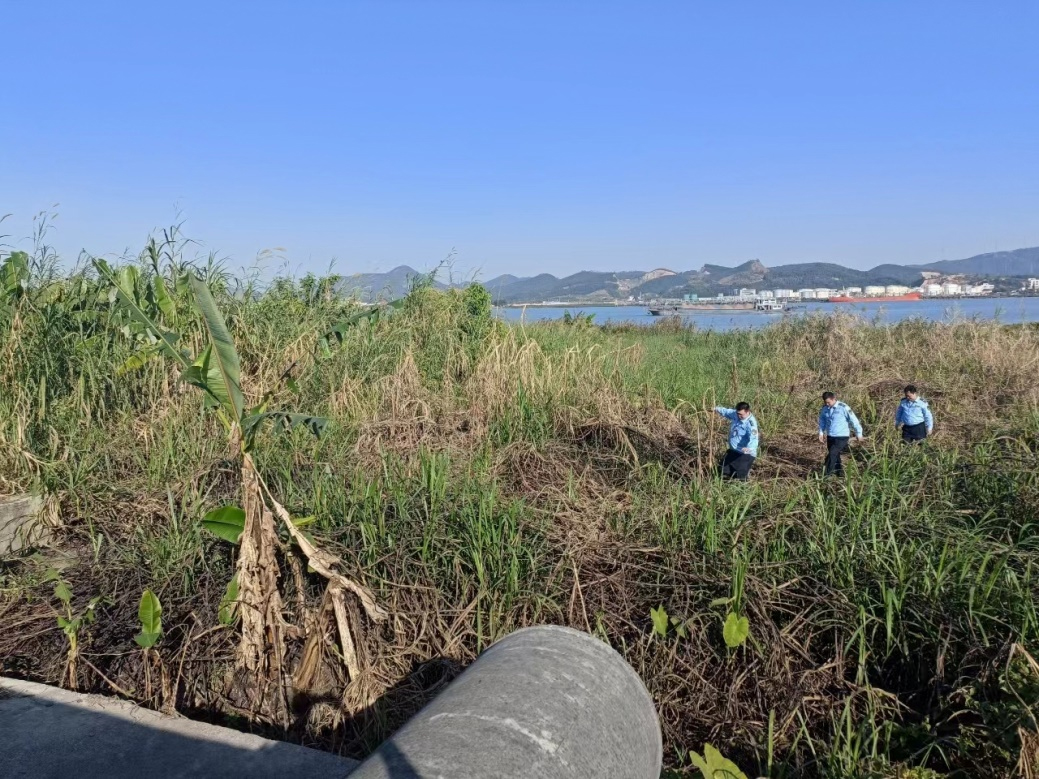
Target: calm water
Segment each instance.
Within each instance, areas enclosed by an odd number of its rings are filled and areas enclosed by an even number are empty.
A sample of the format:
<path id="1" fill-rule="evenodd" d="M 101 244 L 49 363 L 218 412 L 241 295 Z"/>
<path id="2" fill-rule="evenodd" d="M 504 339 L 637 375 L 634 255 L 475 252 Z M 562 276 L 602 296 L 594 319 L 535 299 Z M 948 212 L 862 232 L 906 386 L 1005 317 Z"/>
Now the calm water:
<path id="1" fill-rule="evenodd" d="M 844 311 L 884 323 L 891 323 L 910 318 L 923 318 L 936 321 L 946 321 L 957 318 L 997 319 L 1004 323 L 1039 322 L 1039 297 L 949 300 L 922 300 L 918 302 L 845 304 L 805 302 L 805 308 L 783 315 L 747 312 L 701 313 L 683 315 L 683 321 L 695 324 L 700 329 L 724 330 L 758 328 L 787 316 Z M 569 306 L 561 307 L 497 308 L 498 315 L 509 322 L 553 320 L 562 318 L 565 312 L 594 314 L 594 323 L 625 322 L 648 325 L 660 321 L 661 317 L 650 316 L 646 306 Z"/>

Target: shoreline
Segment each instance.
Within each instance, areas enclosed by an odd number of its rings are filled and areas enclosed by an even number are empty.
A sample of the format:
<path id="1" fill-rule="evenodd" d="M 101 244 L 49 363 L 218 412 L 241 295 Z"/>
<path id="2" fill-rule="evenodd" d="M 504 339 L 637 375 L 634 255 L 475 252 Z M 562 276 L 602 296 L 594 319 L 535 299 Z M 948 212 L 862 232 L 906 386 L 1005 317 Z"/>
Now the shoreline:
<path id="1" fill-rule="evenodd" d="M 780 302 L 788 302 L 837 305 L 858 305 L 874 303 L 919 303 L 931 301 L 990 300 L 1011 300 L 1037 298 L 1039 295 L 990 294 L 992 295 L 927 296 L 912 301 L 858 300 L 852 303 L 831 303 L 827 300 L 811 299 L 784 299 Z M 492 307 L 500 309 L 545 308 L 562 308 L 579 306 L 583 308 L 617 308 L 621 307 L 642 308 L 649 308 L 656 305 L 664 306 L 679 305 L 681 303 L 669 302 L 646 303 L 626 301 L 622 302 L 583 302 L 543 301 L 535 303 L 509 303 Z"/>

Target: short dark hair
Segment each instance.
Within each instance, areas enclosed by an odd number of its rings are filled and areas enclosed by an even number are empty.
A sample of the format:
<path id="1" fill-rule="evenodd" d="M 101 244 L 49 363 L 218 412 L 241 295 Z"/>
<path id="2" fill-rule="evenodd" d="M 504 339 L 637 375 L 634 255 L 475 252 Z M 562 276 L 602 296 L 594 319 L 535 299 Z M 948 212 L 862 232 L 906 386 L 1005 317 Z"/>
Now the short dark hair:
<path id="1" fill-rule="evenodd" d="M 904 393 L 912 393 L 917 394 L 917 388 L 914 384 L 910 384 L 905 386 Z"/>
<path id="2" fill-rule="evenodd" d="M 834 392 L 831 391 L 827 391 L 823 393 L 822 398 L 824 401 L 830 399 L 835 398 L 836 396 Z"/>
<path id="3" fill-rule="evenodd" d="M 750 411 L 750 407 L 749 403 L 745 402 L 739 402 L 736 406 L 736 411 Z"/>

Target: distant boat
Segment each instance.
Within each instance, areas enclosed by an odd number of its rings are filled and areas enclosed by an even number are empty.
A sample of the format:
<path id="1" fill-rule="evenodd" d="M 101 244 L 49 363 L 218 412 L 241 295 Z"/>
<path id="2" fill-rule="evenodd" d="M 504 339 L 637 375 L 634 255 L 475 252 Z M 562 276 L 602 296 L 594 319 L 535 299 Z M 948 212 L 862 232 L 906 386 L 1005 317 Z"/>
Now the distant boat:
<path id="1" fill-rule="evenodd" d="M 775 300 L 764 300 L 757 302 L 703 303 L 687 303 L 676 305 L 652 307 L 647 310 L 651 316 L 665 316 L 687 314 L 701 314 L 739 312 L 762 313 L 782 313 L 785 305 Z"/>
<path id="2" fill-rule="evenodd" d="M 900 295 L 870 296 L 866 297 L 838 296 L 828 298 L 828 302 L 833 303 L 859 303 L 882 302 L 912 302 L 921 300 L 921 294 L 917 292 L 911 292 Z"/>

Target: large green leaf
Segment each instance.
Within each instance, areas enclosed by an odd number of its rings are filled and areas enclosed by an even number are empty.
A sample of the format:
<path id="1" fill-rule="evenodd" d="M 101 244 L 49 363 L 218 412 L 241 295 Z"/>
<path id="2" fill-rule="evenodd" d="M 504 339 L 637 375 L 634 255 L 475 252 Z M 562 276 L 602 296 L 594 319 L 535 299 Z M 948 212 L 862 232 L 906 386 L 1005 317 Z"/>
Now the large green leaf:
<path id="1" fill-rule="evenodd" d="M 339 345 L 343 342 L 346 332 L 365 321 L 375 323 L 387 311 L 400 309 L 404 304 L 406 298 L 400 298 L 381 306 L 376 306 L 362 310 L 335 325 L 321 336 L 318 341 L 317 347 L 326 358 L 331 356 L 329 345 L 333 338 Z"/>
<path id="2" fill-rule="evenodd" d="M 208 512 L 203 519 L 202 523 L 204 527 L 215 535 L 232 543 L 237 544 L 244 529 L 245 519 L 245 512 L 237 506 L 225 506 Z"/>
<path id="3" fill-rule="evenodd" d="M 352 315 L 343 321 L 336 324 L 321 337 L 327 341 L 334 339 L 339 343 L 342 343 L 346 332 L 356 326 L 363 321 L 371 321 L 377 319 L 380 313 L 380 307 L 375 307 L 366 309 Z"/>
<path id="4" fill-rule="evenodd" d="M 149 362 L 156 358 L 162 351 L 161 347 L 157 346 L 144 349 L 134 353 L 116 369 L 116 375 L 119 376 L 141 369 Z"/>
<path id="5" fill-rule="evenodd" d="M 152 286 L 156 304 L 168 322 L 172 323 L 175 318 L 176 311 L 174 302 L 169 293 L 166 287 L 165 282 L 161 274 L 157 273 L 152 280 Z"/>
<path id="6" fill-rule="evenodd" d="M 140 275 L 139 270 L 134 266 L 127 265 L 120 268 L 114 274 L 118 288 L 124 295 L 137 301 L 137 285 Z"/>
<path id="7" fill-rule="evenodd" d="M 13 298 L 19 297 L 23 294 L 27 280 L 30 275 L 28 254 L 21 251 L 11 253 L 0 267 L 0 286 L 5 294 Z"/>
<path id="8" fill-rule="evenodd" d="M 155 645 L 162 636 L 161 604 L 158 598 L 149 588 L 142 593 L 138 614 L 141 627 L 141 632 L 134 638 L 135 642 L 144 648 L 149 648 Z"/>
<path id="9" fill-rule="evenodd" d="M 202 389 L 206 393 L 205 398 L 207 407 L 218 407 L 225 404 L 220 391 L 222 387 L 219 372 L 214 366 L 212 359 L 212 346 L 208 344 L 204 350 L 189 367 L 181 373 L 180 380 Z"/>
<path id="10" fill-rule="evenodd" d="M 240 364 L 238 354 L 222 315 L 209 288 L 203 280 L 192 274 L 189 278 L 199 308 L 203 316 L 211 341 L 212 351 L 207 379 L 207 390 L 223 404 L 232 415 L 234 421 L 241 423 L 244 410 L 244 399 L 240 384 Z"/>
<path id="11" fill-rule="evenodd" d="M 190 290 L 190 286 L 189 279 L 192 274 L 185 272 L 180 272 L 174 274 L 174 288 L 176 293 L 181 296 L 186 296 Z"/>
<path id="12" fill-rule="evenodd" d="M 58 302 L 63 298 L 65 291 L 63 282 L 52 282 L 45 285 L 37 290 L 34 301 L 34 304 L 38 306 L 45 306 L 54 304 Z"/>
<path id="13" fill-rule="evenodd" d="M 179 362 L 186 368 L 189 364 L 188 358 L 178 350 L 175 345 L 177 338 L 174 334 L 165 331 L 141 308 L 133 295 L 129 295 L 121 286 L 113 271 L 104 260 L 92 258 L 92 263 L 100 275 L 112 285 L 112 290 L 128 311 L 132 317 L 149 329 L 161 342 L 164 351 Z"/>
<path id="14" fill-rule="evenodd" d="M 242 428 L 247 451 L 251 449 L 257 433 L 265 421 L 270 421 L 276 429 L 280 429 L 286 432 L 298 427 L 303 427 L 310 431 L 314 436 L 320 438 L 328 424 L 326 418 L 281 411 L 272 411 L 253 414 L 245 418 L 242 424 Z"/>

